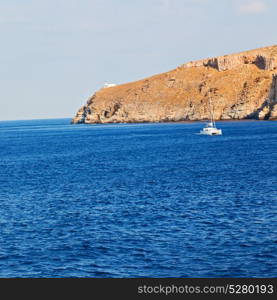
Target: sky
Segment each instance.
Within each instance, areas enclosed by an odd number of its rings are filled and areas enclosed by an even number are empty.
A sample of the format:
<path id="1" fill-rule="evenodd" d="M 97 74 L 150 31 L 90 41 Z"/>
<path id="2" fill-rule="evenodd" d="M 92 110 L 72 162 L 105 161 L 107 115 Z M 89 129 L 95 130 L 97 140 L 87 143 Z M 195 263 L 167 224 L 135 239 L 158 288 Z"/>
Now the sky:
<path id="1" fill-rule="evenodd" d="M 188 61 L 243 51 L 277 44 L 277 20 L 276 16 L 277 0 L 0 0 L 0 120 L 12 120 L 58 118 L 71 118 L 93 93 L 102 87 L 105 82 L 120 84 L 140 79 L 173 69 Z"/>

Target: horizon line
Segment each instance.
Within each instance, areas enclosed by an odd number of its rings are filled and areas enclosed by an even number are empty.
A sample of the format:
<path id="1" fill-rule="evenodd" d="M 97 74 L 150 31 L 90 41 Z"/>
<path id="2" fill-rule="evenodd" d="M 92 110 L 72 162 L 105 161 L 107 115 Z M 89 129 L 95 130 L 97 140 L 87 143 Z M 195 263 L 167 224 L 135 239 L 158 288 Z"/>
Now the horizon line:
<path id="1" fill-rule="evenodd" d="M 18 119 L 0 119 L 0 122 L 5 122 L 20 121 L 28 121 L 39 120 L 37 121 L 42 120 L 51 120 L 66 119 L 72 119 L 72 117 L 46 117 L 44 118 L 34 118 Z"/>

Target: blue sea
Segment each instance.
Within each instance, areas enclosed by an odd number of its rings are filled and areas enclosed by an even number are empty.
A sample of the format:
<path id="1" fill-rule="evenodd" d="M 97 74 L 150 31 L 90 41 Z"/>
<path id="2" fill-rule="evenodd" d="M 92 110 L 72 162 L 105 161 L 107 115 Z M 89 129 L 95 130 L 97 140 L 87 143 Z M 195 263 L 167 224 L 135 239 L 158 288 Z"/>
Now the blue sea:
<path id="1" fill-rule="evenodd" d="M 277 121 L 263 121 L 218 122 L 217 126 L 223 130 L 223 136 L 202 136 L 197 134 L 203 126 L 202 122 L 190 123 L 87 125 L 70 125 L 69 119 L 0 122 L 0 277 L 167 277 L 277 277 Z"/>

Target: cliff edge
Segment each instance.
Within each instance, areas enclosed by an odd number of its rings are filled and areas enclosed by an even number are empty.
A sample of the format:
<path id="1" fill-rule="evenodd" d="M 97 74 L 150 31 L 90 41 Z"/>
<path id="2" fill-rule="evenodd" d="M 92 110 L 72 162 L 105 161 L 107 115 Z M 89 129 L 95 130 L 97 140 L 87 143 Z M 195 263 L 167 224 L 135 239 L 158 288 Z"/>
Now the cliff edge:
<path id="1" fill-rule="evenodd" d="M 214 109 L 215 120 L 242 119 L 277 119 L 277 45 L 239 53 L 195 61 L 184 64 L 171 71 L 153 76 L 145 79 L 120 85 L 103 88 L 96 92 L 78 112 L 72 120 L 73 124 L 84 123 L 157 122 L 193 120 L 204 120 L 209 118 L 209 107 L 208 103 L 210 95 Z"/>

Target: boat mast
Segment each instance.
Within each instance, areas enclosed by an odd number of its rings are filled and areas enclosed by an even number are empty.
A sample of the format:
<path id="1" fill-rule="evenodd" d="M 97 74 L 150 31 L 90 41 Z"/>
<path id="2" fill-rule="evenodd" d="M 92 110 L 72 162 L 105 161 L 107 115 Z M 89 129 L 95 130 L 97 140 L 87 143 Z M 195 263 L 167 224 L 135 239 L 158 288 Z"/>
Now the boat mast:
<path id="1" fill-rule="evenodd" d="M 211 104 L 210 89 L 209 90 L 208 94 L 209 96 L 209 104 L 210 110 L 211 122 L 214 128 L 215 126 L 214 115 L 213 108 Z"/>

